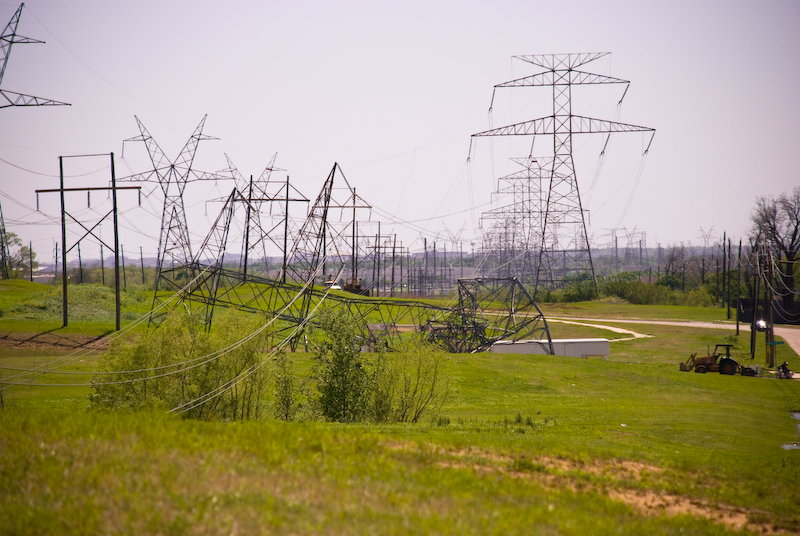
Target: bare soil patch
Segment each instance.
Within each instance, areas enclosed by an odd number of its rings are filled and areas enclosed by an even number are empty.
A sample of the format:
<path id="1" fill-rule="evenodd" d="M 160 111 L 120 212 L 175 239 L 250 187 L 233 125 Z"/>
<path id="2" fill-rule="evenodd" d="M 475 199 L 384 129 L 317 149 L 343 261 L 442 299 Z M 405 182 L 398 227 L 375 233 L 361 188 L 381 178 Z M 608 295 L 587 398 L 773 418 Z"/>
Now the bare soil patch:
<path id="1" fill-rule="evenodd" d="M 533 456 L 527 464 L 518 464 L 513 457 L 471 447 L 451 450 L 433 445 L 425 445 L 426 450 L 444 457 L 435 464 L 443 468 L 471 470 L 480 475 L 501 474 L 509 477 L 535 481 L 540 484 L 560 489 L 567 488 L 575 492 L 592 491 L 603 494 L 615 501 L 622 502 L 649 516 L 665 515 L 670 516 L 686 515 L 708 519 L 733 530 L 750 530 L 765 535 L 790 534 L 776 529 L 769 523 L 761 521 L 765 517 L 764 512 L 721 504 L 712 504 L 707 502 L 640 488 L 633 489 L 621 487 L 625 481 L 641 481 L 648 475 L 664 473 L 664 469 L 650 464 L 624 460 L 596 460 L 585 462 L 557 457 Z M 601 489 L 576 478 L 581 473 L 612 476 L 618 483 L 618 487 L 605 486 Z M 383 444 L 390 450 L 417 451 L 421 448 L 419 444 L 392 442 Z M 529 468 L 522 470 L 516 469 L 522 465 Z"/>
<path id="2" fill-rule="evenodd" d="M 51 332 L 40 333 L 28 332 L 0 332 L 0 348 L 17 349 L 76 349 L 88 347 L 90 345 L 98 349 L 106 349 L 107 343 L 103 340 L 104 336 L 95 337 L 78 334 L 62 334 Z"/>

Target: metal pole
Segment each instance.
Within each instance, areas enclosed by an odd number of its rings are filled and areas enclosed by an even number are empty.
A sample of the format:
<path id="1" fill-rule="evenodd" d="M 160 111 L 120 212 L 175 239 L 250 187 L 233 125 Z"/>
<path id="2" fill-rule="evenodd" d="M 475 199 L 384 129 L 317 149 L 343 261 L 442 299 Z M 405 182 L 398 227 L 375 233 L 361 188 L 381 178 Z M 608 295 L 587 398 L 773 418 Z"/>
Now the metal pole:
<path id="1" fill-rule="evenodd" d="M 104 257 L 103 246 L 101 242 L 100 246 L 100 250 L 101 270 L 101 281 L 102 285 L 105 285 L 104 270 Z"/>
<path id="2" fill-rule="evenodd" d="M 759 293 L 760 293 L 759 284 L 761 275 L 759 271 L 759 255 L 756 244 L 756 268 L 754 280 L 754 294 L 752 297 L 752 309 L 750 350 L 751 356 L 751 360 L 754 360 L 756 345 L 756 327 Z"/>
<path id="3" fill-rule="evenodd" d="M 394 236 L 392 252 L 392 262 L 391 283 L 391 287 L 390 296 L 394 298 L 395 282 L 395 274 L 396 252 L 396 233 Z"/>
<path id="4" fill-rule="evenodd" d="M 727 304 L 727 319 L 730 320 L 731 316 L 731 297 L 732 293 L 730 287 L 730 274 L 732 262 L 731 247 L 731 241 L 728 237 L 728 248 L 727 252 L 728 256 L 728 270 L 725 275 L 727 292 L 728 297 Z"/>
<path id="5" fill-rule="evenodd" d="M 285 215 L 284 230 L 283 253 L 283 259 L 281 275 L 281 282 L 285 283 L 286 281 L 287 264 L 288 230 L 289 217 L 288 215 L 289 201 L 289 176 L 287 173 L 286 182 Z"/>
<path id="6" fill-rule="evenodd" d="M 143 253 L 141 245 L 140 247 L 140 256 L 141 268 L 142 282 L 143 286 L 145 282 L 145 276 L 143 258 Z"/>
<path id="7" fill-rule="evenodd" d="M 60 189 L 61 217 L 62 229 L 62 305 L 63 327 L 67 327 L 68 323 L 68 305 L 67 282 L 68 278 L 67 273 L 66 246 L 66 230 L 65 209 L 64 188 L 63 157 L 59 155 Z"/>
<path id="8" fill-rule="evenodd" d="M 437 262 L 436 241 L 433 244 L 433 281 L 432 290 L 435 290 L 438 281 L 437 266 Z"/>
<path id="9" fill-rule="evenodd" d="M 124 288 L 127 288 L 126 277 L 126 272 L 124 256 L 124 249 L 122 244 L 120 244 L 120 255 L 122 263 L 123 284 Z"/>
<path id="10" fill-rule="evenodd" d="M 403 288 L 404 273 L 403 275 L 404 254 L 403 245 L 401 240 L 400 249 L 400 291 L 402 295 L 402 293 L 404 286 Z"/>
<path id="11" fill-rule="evenodd" d="M 247 278 L 248 253 L 249 251 L 249 232 L 251 212 L 251 207 L 250 203 L 252 198 L 253 180 L 253 176 L 251 173 L 250 179 L 248 199 L 246 210 L 245 240 L 244 249 L 243 281 L 246 282 Z M 288 187 L 287 189 L 287 200 L 288 198 Z"/>
<path id="12" fill-rule="evenodd" d="M 724 308 L 726 305 L 727 292 L 726 281 L 726 267 L 727 263 L 726 248 L 726 234 L 724 231 L 723 235 L 722 250 L 723 255 L 722 262 L 722 307 Z"/>
<path id="13" fill-rule="evenodd" d="M 741 270 L 741 255 L 742 243 L 740 238 L 737 259 L 737 276 L 736 299 L 736 335 L 739 336 L 740 332 L 739 320 L 740 306 L 740 292 Z"/>
<path id="14" fill-rule="evenodd" d="M 353 188 L 353 209 L 352 232 L 352 245 L 351 262 L 352 266 L 351 270 L 353 279 L 354 279 L 353 284 L 357 284 L 357 252 L 356 237 L 357 233 L 356 222 L 356 190 L 357 189 Z"/>
<path id="15" fill-rule="evenodd" d="M 82 261 L 80 246 L 80 242 L 78 242 L 77 246 L 78 250 L 79 266 L 79 279 L 80 279 L 79 283 L 82 284 L 83 282 Z"/>
<path id="16" fill-rule="evenodd" d="M 767 296 L 767 330 L 767 344 L 766 348 L 767 360 L 767 365 L 772 369 L 775 365 L 775 345 L 770 343 L 774 343 L 774 314 L 772 286 L 765 283 L 765 288 Z M 773 261 L 771 257 L 771 253 L 767 250 L 766 254 L 770 257 L 767 261 L 768 272 L 767 279 L 771 284 L 774 280 L 773 271 L 772 267 Z"/>
<path id="17" fill-rule="evenodd" d="M 424 270 L 423 275 L 420 279 L 420 282 L 423 288 L 423 294 L 427 289 L 428 262 L 427 238 L 423 238 L 425 251 L 424 252 Z"/>
<path id="18" fill-rule="evenodd" d="M 110 153 L 111 165 L 112 191 L 113 218 L 114 232 L 114 263 L 115 285 L 115 297 L 116 329 L 118 332 L 121 328 L 121 308 L 120 285 L 120 269 L 119 257 L 120 249 L 118 227 L 118 215 L 116 189 L 115 167 L 114 160 L 114 152 Z"/>
<path id="19" fill-rule="evenodd" d="M 376 296 L 379 296 L 381 281 L 381 236 L 380 221 L 378 221 L 378 233 L 376 243 L 377 265 L 376 293 Z"/>
<path id="20" fill-rule="evenodd" d="M 29 261 L 30 277 L 30 281 L 33 282 L 33 256 L 32 245 L 32 241 L 29 241 Z"/>

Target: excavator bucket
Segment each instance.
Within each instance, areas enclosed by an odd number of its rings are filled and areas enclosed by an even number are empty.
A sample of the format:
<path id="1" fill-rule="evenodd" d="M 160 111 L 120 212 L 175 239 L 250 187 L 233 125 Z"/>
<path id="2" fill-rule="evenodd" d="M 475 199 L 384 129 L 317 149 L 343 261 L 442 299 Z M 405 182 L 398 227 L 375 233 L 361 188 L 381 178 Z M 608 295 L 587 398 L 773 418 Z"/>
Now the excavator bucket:
<path id="1" fill-rule="evenodd" d="M 684 371 L 688 372 L 694 368 L 695 362 L 696 353 L 694 353 L 685 361 L 687 362 L 681 362 L 679 365 L 680 371 Z"/>

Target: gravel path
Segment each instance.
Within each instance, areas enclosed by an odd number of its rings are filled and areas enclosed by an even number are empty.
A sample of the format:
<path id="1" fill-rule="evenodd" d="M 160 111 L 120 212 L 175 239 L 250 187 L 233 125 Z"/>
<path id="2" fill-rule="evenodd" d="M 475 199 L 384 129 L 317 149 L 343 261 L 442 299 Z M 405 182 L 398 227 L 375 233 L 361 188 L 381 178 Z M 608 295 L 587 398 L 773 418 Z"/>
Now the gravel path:
<path id="1" fill-rule="evenodd" d="M 634 320 L 626 319 L 571 318 L 567 317 L 554 317 L 546 320 L 558 322 L 571 323 L 580 325 L 600 327 L 615 332 L 629 332 L 634 338 L 647 337 L 646 335 L 598 323 L 653 325 L 660 325 L 709 329 L 736 330 L 736 324 L 727 322 L 673 321 L 667 321 L 638 319 Z M 774 334 L 780 337 L 800 356 L 800 327 L 774 326 Z M 740 332 L 750 332 L 750 325 L 740 323 Z M 593 322 L 588 324 L 582 322 Z"/>

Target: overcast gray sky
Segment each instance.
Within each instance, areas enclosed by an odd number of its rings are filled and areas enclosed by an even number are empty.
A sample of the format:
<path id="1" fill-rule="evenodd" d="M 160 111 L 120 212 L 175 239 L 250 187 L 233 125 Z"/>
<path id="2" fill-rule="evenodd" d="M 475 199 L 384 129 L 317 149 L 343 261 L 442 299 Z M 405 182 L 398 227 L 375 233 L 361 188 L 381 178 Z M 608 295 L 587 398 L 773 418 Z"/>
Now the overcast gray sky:
<path id="1" fill-rule="evenodd" d="M 682 242 L 702 245 L 701 228 L 744 238 L 755 196 L 779 194 L 800 183 L 798 142 L 800 69 L 800 3 L 793 1 L 550 1 L 269 2 L 31 0 L 25 4 L 18 33 L 47 43 L 13 46 L 2 89 L 69 102 L 72 107 L 0 108 L 0 197 L 8 229 L 33 245 L 47 263 L 59 234 L 57 196 L 42 197 L 37 213 L 35 189 L 58 187 L 58 155 L 115 152 L 118 177 L 149 170 L 145 144 L 121 142 L 139 134 L 134 115 L 138 116 L 170 159 L 177 155 L 204 115 L 208 115 L 204 133 L 221 139 L 201 142 L 195 167 L 209 172 L 226 168 L 226 153 L 244 176 L 259 175 L 277 151 L 277 165 L 308 198 L 315 198 L 334 162 L 339 162 L 349 182 L 376 208 L 371 217 L 413 248 L 422 248 L 420 238 L 460 233 L 465 245 L 477 238 L 481 212 L 490 209 L 497 178 L 517 170 L 508 158 L 528 154 L 531 140 L 482 139 L 474 143 L 469 164 L 470 134 L 551 114 L 551 93 L 540 87 L 499 91 L 491 116 L 488 112 L 494 85 L 539 71 L 511 57 L 517 55 L 581 52 L 611 52 L 581 69 L 632 81 L 621 107 L 616 106 L 624 88 L 611 86 L 578 87 L 573 92 L 573 113 L 656 128 L 657 132 L 648 157 L 641 156 L 649 137 L 638 134 L 615 134 L 598 174 L 602 136 L 578 136 L 574 145 L 578 178 L 595 246 L 609 242 L 608 229 L 617 226 L 646 232 L 649 247 Z M 162 199 L 156 190 L 138 207 L 135 194 L 120 194 L 125 254 L 156 254 Z M 228 194 L 232 184 L 190 184 L 185 197 L 192 238 L 198 246 L 221 207 L 205 201 Z M 102 186 L 109 180 L 106 160 L 72 159 L 66 170 L 68 186 Z M 105 196 L 96 194 L 89 210 L 83 193 L 69 196 L 68 208 L 89 220 L 103 211 Z M 5 25 L 20 4 L 0 1 L 0 24 Z M 541 138 L 534 147 L 544 153 L 551 142 Z"/>

